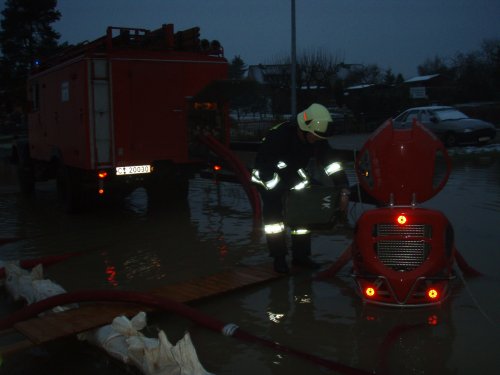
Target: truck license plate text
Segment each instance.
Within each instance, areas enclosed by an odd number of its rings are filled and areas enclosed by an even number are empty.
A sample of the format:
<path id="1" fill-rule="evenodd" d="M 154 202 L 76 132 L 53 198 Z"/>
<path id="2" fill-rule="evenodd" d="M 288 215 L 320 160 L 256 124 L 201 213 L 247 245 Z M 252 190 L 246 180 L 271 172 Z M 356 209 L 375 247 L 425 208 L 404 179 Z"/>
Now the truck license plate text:
<path id="1" fill-rule="evenodd" d="M 116 175 L 126 175 L 139 174 L 150 173 L 151 171 L 151 166 L 149 165 L 140 165 L 136 166 L 132 166 L 116 167 Z"/>

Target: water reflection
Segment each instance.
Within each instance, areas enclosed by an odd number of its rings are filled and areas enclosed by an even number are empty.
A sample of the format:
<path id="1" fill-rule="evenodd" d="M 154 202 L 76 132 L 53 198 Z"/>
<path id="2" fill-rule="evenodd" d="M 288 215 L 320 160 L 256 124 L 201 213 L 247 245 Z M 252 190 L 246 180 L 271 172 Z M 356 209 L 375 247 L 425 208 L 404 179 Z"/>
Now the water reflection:
<path id="1" fill-rule="evenodd" d="M 363 305 L 346 266 L 335 280 L 319 283 L 303 273 L 197 304 L 196 308 L 225 322 L 233 322 L 253 333 L 325 358 L 360 368 L 383 370 L 393 374 L 469 374 L 473 373 L 496 374 L 500 365 L 498 350 L 500 306 L 500 262 L 498 221 L 500 210 L 500 160 L 497 155 L 453 158 L 453 170 L 448 183 L 438 195 L 422 206 L 443 211 L 454 227 L 457 247 L 471 265 L 486 274 L 484 278 L 454 281 L 451 298 L 440 307 L 419 309 L 388 309 Z M 146 192 L 137 189 L 120 208 L 101 209 L 79 215 L 66 215 L 55 209 L 56 195 L 54 185 L 49 183 L 39 186 L 35 200 L 27 200 L 17 193 L 15 179 L 8 168 L 0 168 L 0 237 L 18 236 L 23 239 L 0 247 L 2 259 L 17 259 L 72 252 L 83 253 L 47 269 L 47 275 L 69 290 L 96 288 L 112 288 L 144 290 L 218 272 L 241 263 L 254 264 L 269 260 L 261 234 L 252 228 L 252 214 L 245 194 L 240 186 L 197 178 L 191 182 L 188 201 L 174 208 L 156 210 L 148 206 Z M 291 356 L 215 334 L 170 313 L 152 317 L 152 323 L 174 338 L 189 329 L 203 365 L 216 374 L 252 374 L 329 373 L 325 369 Z M 313 255 L 316 261 L 328 263 L 337 258 L 350 242 L 350 233 L 320 234 L 313 235 Z M 71 358 L 63 345 L 46 355 Z M 352 206 L 352 221 L 367 207 Z M 96 361 L 95 374 L 110 373 L 109 366 L 98 368 Z M 21 373 L 35 373 L 37 368 L 26 365 Z M 4 299 L 2 311 L 8 311 L 9 302 Z M 29 363 L 34 354 L 27 353 L 24 362 Z M 75 359 L 83 364 L 89 357 Z"/>

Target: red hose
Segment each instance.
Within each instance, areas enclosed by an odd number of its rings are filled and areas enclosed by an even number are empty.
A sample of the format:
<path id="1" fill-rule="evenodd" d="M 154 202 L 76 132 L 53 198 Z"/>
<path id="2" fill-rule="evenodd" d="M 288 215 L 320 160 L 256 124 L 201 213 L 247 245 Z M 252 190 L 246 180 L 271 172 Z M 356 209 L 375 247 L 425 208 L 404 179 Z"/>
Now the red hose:
<path id="1" fill-rule="evenodd" d="M 248 197 L 253 210 L 254 218 L 254 224 L 256 225 L 260 224 L 261 218 L 261 205 L 260 196 L 256 188 L 251 182 L 251 177 L 249 172 L 247 169 L 235 154 L 216 139 L 208 134 L 204 136 L 200 137 L 201 142 L 203 143 L 229 163 L 230 166 L 236 174 L 237 177 L 244 189 Z"/>
<path id="2" fill-rule="evenodd" d="M 458 266 L 465 276 L 473 277 L 482 276 L 483 274 L 475 269 L 471 266 L 469 265 L 465 259 L 461 254 L 456 248 L 454 248 L 455 258 L 455 260 Z"/>
<path id="3" fill-rule="evenodd" d="M 27 306 L 4 319 L 0 320 L 0 330 L 8 329 L 18 322 L 34 317 L 43 312 L 57 306 L 74 303 L 104 301 L 111 302 L 123 302 L 143 305 L 160 310 L 173 312 L 187 318 L 200 325 L 217 332 L 243 340 L 260 344 L 282 352 L 291 354 L 316 364 L 343 374 L 354 375 L 366 375 L 375 373 L 358 369 L 285 346 L 281 344 L 251 334 L 232 324 L 226 324 L 217 319 L 202 313 L 182 303 L 166 298 L 144 293 L 112 290 L 89 290 L 66 293 L 54 296 Z"/>
<path id="4" fill-rule="evenodd" d="M 336 261 L 335 263 L 331 265 L 328 269 L 319 273 L 315 276 L 315 279 L 320 280 L 335 276 L 340 269 L 346 265 L 351 258 L 351 253 L 352 243 L 344 251 Z M 458 266 L 465 276 L 473 277 L 482 276 L 483 274 L 472 267 L 467 262 L 460 252 L 455 248 L 454 250 L 455 256 L 455 260 Z"/>
<path id="5" fill-rule="evenodd" d="M 317 274 L 315 277 L 316 280 L 321 280 L 335 276 L 340 269 L 342 268 L 351 260 L 352 254 L 351 255 L 352 244 L 350 244 L 333 264 L 327 269 Z"/>

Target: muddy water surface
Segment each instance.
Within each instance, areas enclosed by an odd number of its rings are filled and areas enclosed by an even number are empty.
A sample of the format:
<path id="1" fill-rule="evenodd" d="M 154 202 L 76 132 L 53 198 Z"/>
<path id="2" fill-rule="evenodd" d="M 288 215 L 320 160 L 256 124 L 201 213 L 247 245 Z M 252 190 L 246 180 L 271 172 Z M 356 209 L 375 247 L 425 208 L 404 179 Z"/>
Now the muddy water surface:
<path id="1" fill-rule="evenodd" d="M 442 210 L 454 225 L 457 247 L 471 265 L 486 275 L 476 279 L 463 279 L 458 271 L 451 298 L 440 307 L 406 310 L 364 306 L 358 298 L 347 266 L 335 280 L 323 282 L 313 281 L 310 273 L 302 273 L 195 305 L 201 312 L 238 325 L 248 332 L 327 359 L 367 370 L 385 371 L 392 374 L 499 374 L 500 368 L 500 158 L 497 152 L 482 155 L 454 156 L 454 169 L 449 181 L 441 193 L 423 206 Z M 136 190 L 121 207 L 101 208 L 78 215 L 63 214 L 56 207 L 55 184 L 50 182 L 38 185 L 35 199 L 24 197 L 18 193 L 14 171 L 7 164 L 0 164 L 0 237 L 18 237 L 23 239 L 0 247 L 0 260 L 22 259 L 74 252 L 82 254 L 46 269 L 46 275 L 69 291 L 92 288 L 147 291 L 152 288 L 218 272 L 242 264 L 255 264 L 268 261 L 263 235 L 253 229 L 251 209 L 241 186 L 198 178 L 191 181 L 188 201 L 166 210 L 149 210 L 144 190 Z M 173 343 L 189 331 L 201 361 L 208 371 L 217 374 L 325 374 L 331 371 L 293 356 L 217 334 L 200 327 L 181 317 L 161 312 L 150 318 L 150 334 L 162 328 Z M 115 374 L 137 373 L 134 369 L 117 363 L 99 350 L 71 338 L 4 358 L 0 370 L 2 374 Z M 328 267 L 350 243 L 351 231 L 315 234 L 313 241 L 314 259 Z M 3 293 L 0 305 L 0 313 L 3 317 L 18 307 Z M 370 205 L 351 205 L 351 223 Z"/>

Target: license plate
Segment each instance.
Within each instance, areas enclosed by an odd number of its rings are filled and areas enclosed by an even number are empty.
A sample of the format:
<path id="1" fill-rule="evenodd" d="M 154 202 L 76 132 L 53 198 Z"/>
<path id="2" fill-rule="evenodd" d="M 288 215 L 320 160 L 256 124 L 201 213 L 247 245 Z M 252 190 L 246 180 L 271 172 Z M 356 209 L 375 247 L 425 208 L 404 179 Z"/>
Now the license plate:
<path id="1" fill-rule="evenodd" d="M 479 137 L 478 140 L 480 142 L 482 142 L 490 140 L 490 137 L 486 137 L 488 136 L 484 137 Z"/>
<path id="2" fill-rule="evenodd" d="M 139 165 L 137 166 L 130 166 L 116 167 L 116 175 L 125 175 L 142 174 L 151 173 L 151 166 L 149 165 Z"/>

